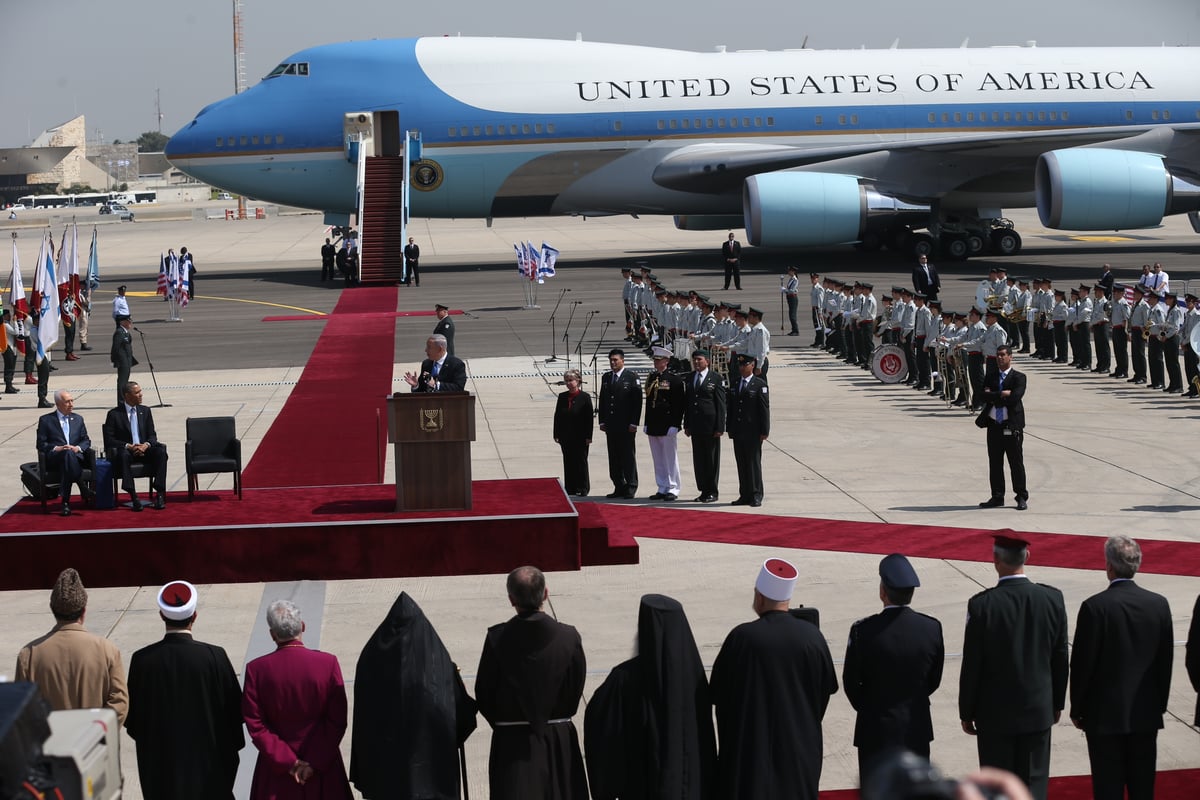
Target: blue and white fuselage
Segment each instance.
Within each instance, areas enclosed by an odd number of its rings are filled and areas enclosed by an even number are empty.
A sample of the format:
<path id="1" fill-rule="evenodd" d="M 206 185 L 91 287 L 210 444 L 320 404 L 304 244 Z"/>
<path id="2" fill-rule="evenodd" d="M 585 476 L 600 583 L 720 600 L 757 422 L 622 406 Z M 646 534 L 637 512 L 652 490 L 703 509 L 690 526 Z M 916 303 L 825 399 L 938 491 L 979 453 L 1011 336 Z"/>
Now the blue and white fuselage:
<path id="1" fill-rule="evenodd" d="M 574 214 L 671 214 L 683 217 L 745 220 L 753 243 L 802 244 L 860 239 L 875 211 L 925 209 L 933 221 L 991 219 L 1004 207 L 1037 205 L 1046 225 L 1095 230 L 1155 225 L 1164 214 L 1193 210 L 1192 184 L 1198 182 L 1200 103 L 1193 76 L 1200 73 L 1200 50 L 1187 48 L 1005 48 L 934 50 L 731 52 L 700 53 L 601 43 L 488 38 L 424 38 L 343 43 L 309 48 L 290 57 L 256 87 L 208 106 L 170 140 L 166 153 L 174 165 L 204 182 L 271 202 L 324 210 L 334 218 L 354 212 L 357 166 L 347 158 L 344 118 L 347 113 L 397 112 L 400 130 L 421 131 L 425 167 L 411 194 L 412 215 L 424 217 L 490 217 Z"/>

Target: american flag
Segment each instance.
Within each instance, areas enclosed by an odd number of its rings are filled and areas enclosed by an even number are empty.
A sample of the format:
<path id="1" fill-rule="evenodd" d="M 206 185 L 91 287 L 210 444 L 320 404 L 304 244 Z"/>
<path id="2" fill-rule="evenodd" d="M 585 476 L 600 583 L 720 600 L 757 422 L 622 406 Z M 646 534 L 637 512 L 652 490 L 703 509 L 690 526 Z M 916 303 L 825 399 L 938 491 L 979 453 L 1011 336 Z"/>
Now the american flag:
<path id="1" fill-rule="evenodd" d="M 175 289 L 177 300 L 181 308 L 186 307 L 190 301 L 189 293 L 190 273 L 191 258 L 189 253 L 179 264 L 177 273 L 177 283 Z"/>
<path id="2" fill-rule="evenodd" d="M 162 295 L 165 297 L 169 296 L 169 284 L 167 274 L 166 259 L 160 252 L 160 270 L 157 281 L 156 295 Z"/>

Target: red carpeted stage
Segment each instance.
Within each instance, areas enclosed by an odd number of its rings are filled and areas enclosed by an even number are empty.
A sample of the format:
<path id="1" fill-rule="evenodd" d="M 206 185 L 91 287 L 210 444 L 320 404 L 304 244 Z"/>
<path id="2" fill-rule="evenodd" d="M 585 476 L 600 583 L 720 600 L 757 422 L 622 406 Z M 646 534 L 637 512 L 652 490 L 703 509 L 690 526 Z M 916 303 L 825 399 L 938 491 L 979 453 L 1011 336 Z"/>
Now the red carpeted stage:
<path id="1" fill-rule="evenodd" d="M 222 583 L 501 573 L 531 562 L 549 570 L 575 570 L 595 564 L 637 563 L 637 546 L 631 537 L 613 542 L 594 508 L 577 509 L 555 479 L 474 482 L 474 508 L 469 511 L 394 512 L 395 488 L 390 484 L 245 490 L 242 502 L 231 492 L 200 493 L 192 504 L 172 495 L 165 510 L 148 509 L 136 514 L 127 508 L 99 511 L 84 508 L 68 518 L 44 514 L 39 502 L 25 498 L 0 517 L 0 560 L 11 567 L 0 572 L 0 589 L 41 589 L 52 585 L 58 572 L 67 565 L 88 564 L 89 582 L 99 586 L 140 586 L 161 584 L 186 564 L 190 580 L 200 583 Z"/>

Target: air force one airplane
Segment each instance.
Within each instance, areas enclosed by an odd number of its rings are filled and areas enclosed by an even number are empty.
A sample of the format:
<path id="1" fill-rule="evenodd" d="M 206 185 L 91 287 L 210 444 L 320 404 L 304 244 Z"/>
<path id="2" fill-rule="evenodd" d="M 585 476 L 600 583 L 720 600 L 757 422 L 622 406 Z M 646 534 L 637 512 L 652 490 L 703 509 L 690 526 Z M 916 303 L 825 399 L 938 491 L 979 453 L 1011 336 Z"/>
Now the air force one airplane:
<path id="1" fill-rule="evenodd" d="M 752 245 L 795 247 L 849 243 L 942 252 L 956 259 L 983 252 L 1016 253 L 1022 241 L 1001 209 L 1036 206 L 1043 224 L 1056 230 L 1105 231 L 1156 226 L 1166 215 L 1187 213 L 1200 233 L 1200 48 L 998 48 L 921 50 L 693 52 L 614 44 L 499 38 L 420 38 L 331 44 L 296 52 L 251 89 L 208 106 L 170 140 L 165 152 L 174 165 L 203 182 L 272 202 L 322 210 L 329 224 L 346 224 L 357 208 L 357 155 L 364 132 L 378 155 L 398 154 L 405 130 L 421 132 L 421 153 L 411 164 L 411 214 L 417 217 L 482 218 L 560 215 L 672 215 L 681 230 L 744 228 Z"/>

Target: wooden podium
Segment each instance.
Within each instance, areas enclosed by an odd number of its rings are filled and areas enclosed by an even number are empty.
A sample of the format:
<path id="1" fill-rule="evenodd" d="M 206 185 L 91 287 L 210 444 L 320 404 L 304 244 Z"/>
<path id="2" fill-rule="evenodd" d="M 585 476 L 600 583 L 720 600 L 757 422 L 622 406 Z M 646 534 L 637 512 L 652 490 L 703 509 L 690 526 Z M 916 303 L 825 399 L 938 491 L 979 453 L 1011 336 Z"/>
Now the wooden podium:
<path id="1" fill-rule="evenodd" d="M 396 466 L 396 511 L 433 510 L 466 510 L 472 507 L 471 443 L 475 438 L 475 397 L 468 392 L 435 392 L 396 393 L 388 399 L 389 442 L 393 442 Z"/>

